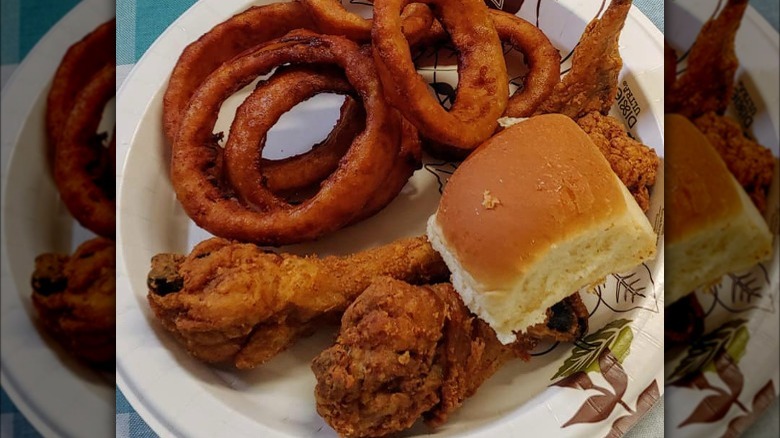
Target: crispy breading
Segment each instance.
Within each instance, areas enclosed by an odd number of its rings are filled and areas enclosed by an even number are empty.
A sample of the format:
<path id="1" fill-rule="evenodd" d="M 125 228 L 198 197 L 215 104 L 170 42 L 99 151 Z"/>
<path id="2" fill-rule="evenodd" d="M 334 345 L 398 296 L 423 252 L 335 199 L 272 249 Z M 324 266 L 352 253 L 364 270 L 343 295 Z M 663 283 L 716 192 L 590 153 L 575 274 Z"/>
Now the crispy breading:
<path id="1" fill-rule="evenodd" d="M 767 205 L 766 197 L 771 183 L 775 159 L 769 149 L 764 147 L 746 136 L 738 123 L 729 117 L 719 115 L 713 112 L 709 112 L 693 120 L 697 128 L 705 135 L 724 161 L 732 174 L 749 195 L 756 206 L 762 213 L 766 211 Z"/>
<path id="2" fill-rule="evenodd" d="M 233 243 L 224 239 L 213 238 L 199 243 L 188 256 L 161 254 L 154 257 L 148 279 L 150 306 L 164 327 L 174 333 L 192 355 L 206 362 L 229 362 L 240 368 L 252 368 L 265 362 L 323 323 L 336 320 L 346 308 L 370 283 L 375 276 L 386 275 L 413 283 L 425 283 L 444 280 L 450 275 L 446 266 L 424 237 L 400 240 L 384 246 L 342 257 L 302 257 L 290 254 L 277 254 L 252 244 Z"/>
<path id="3" fill-rule="evenodd" d="M 528 360 L 530 351 L 541 339 L 572 340 L 586 333 L 588 313 L 577 294 L 550 309 L 548 321 L 519 336 L 515 344 L 501 345 L 493 331 L 486 323 L 469 312 L 452 285 L 414 286 L 388 278 L 377 278 L 344 313 L 341 329 L 336 343 L 315 358 L 311 366 L 318 381 L 315 391 L 318 413 L 341 435 L 347 437 L 383 436 L 409 428 L 422 416 L 429 425 L 439 425 L 507 361 L 517 357 Z"/>
<path id="4" fill-rule="evenodd" d="M 729 0 L 718 16 L 706 21 L 689 52 L 687 69 L 674 83 L 666 97 L 666 113 L 678 113 L 691 119 L 708 112 L 724 113 L 732 97 L 734 85 L 734 76 L 739 64 L 734 48 L 735 36 L 749 0 Z"/>
<path id="5" fill-rule="evenodd" d="M 560 113 L 576 119 L 592 111 L 598 111 L 606 115 L 615 100 L 619 73 L 622 67 L 622 59 L 619 52 L 618 40 L 632 2 L 628 0 L 612 0 L 609 6 L 600 19 L 594 19 L 586 27 L 574 51 L 571 69 L 556 86 L 551 96 L 540 107 L 535 114 Z"/>
<path id="6" fill-rule="evenodd" d="M 643 211 L 648 211 L 650 204 L 650 197 L 649 188 L 655 184 L 660 160 L 654 150 L 630 137 L 621 123 L 611 116 L 606 116 L 594 111 L 577 120 L 578 125 L 586 132 L 608 161 L 612 169 L 623 183 L 629 190 Z"/>

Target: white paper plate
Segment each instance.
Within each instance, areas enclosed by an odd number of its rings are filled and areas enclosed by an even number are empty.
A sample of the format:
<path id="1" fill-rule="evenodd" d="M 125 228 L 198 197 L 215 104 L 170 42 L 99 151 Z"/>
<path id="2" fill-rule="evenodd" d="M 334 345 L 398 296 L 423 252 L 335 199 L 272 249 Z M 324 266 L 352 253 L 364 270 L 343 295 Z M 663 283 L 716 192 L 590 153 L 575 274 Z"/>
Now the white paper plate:
<path id="1" fill-rule="evenodd" d="M 95 373 L 73 359 L 55 342 L 45 335 L 35 322 L 36 314 L 32 305 L 30 280 L 36 255 L 52 251 L 68 253 L 79 243 L 93 236 L 74 221 L 60 200 L 47 163 L 44 118 L 46 97 L 51 80 L 67 48 L 114 15 L 113 5 L 103 0 L 88 0 L 79 4 L 55 25 L 36 45 L 16 70 L 3 89 L 2 106 L 2 150 L 3 164 L 2 231 L 2 386 L 14 403 L 35 428 L 45 436 L 82 437 L 105 437 L 113 434 L 115 391 L 111 376 Z"/>
<path id="2" fill-rule="evenodd" d="M 696 292 L 706 314 L 705 331 L 711 333 L 707 338 L 707 348 L 683 349 L 667 356 L 666 375 L 671 385 L 667 388 L 666 431 L 672 437 L 722 436 L 739 421 L 741 430 L 757 419 L 753 412 L 769 405 L 780 389 L 780 307 L 780 271 L 778 225 L 780 219 L 778 170 L 776 166 L 773 186 L 770 191 L 767 218 L 775 238 L 773 259 L 745 272 L 730 274 L 717 286 Z M 753 9 L 749 6 L 736 37 L 736 52 L 741 65 L 736 75 L 737 85 L 734 102 L 729 111 L 758 142 L 769 148 L 776 157 L 780 154 L 778 143 L 778 121 L 780 117 L 778 62 L 778 33 Z M 708 0 L 693 0 L 666 4 L 667 40 L 681 54 L 685 53 L 697 36 L 703 22 L 711 16 L 718 4 Z M 720 345 L 726 345 L 734 362 L 727 367 L 724 363 L 719 372 L 711 365 L 698 374 L 697 384 L 690 386 L 674 385 L 682 369 L 693 370 L 710 354 L 715 352 Z M 678 66 L 678 72 L 686 65 L 684 59 Z M 743 110 L 737 111 L 737 102 Z"/>
<path id="3" fill-rule="evenodd" d="M 205 0 L 196 4 L 163 33 L 135 67 L 118 93 L 117 113 L 121 123 L 117 134 L 119 195 L 117 327 L 118 338 L 117 383 L 135 409 L 156 432 L 164 436 L 291 436 L 332 437 L 336 435 L 316 413 L 313 392 L 315 383 L 309 361 L 332 341 L 333 332 L 328 330 L 302 342 L 255 371 L 244 372 L 216 369 L 194 360 L 152 317 L 146 299 L 145 282 L 151 256 L 159 252 L 186 252 L 209 234 L 193 225 L 175 199 L 167 169 L 168 151 L 161 130 L 161 98 L 171 69 L 184 47 L 222 20 L 250 6 L 246 0 Z M 503 368 L 443 426 L 436 431 L 437 436 L 540 436 L 605 436 L 615 424 L 624 431 L 645 413 L 663 390 L 662 338 L 663 334 L 663 257 L 639 267 L 635 272 L 612 277 L 599 288 L 601 295 L 587 294 L 586 303 L 592 311 L 590 348 L 609 346 L 622 365 L 612 367 L 605 378 L 589 361 L 571 359 L 572 344 L 543 349 L 528 363 L 514 361 Z M 621 105 L 632 124 L 632 133 L 662 153 L 663 65 L 661 33 L 637 9 L 632 9 L 620 41 L 625 64 L 621 80 Z M 345 253 L 389 242 L 399 237 L 424 234 L 426 218 L 436 209 L 440 185 L 452 169 L 451 164 L 427 160 L 397 199 L 377 216 L 312 244 L 285 249 L 298 252 Z M 565 55 L 575 45 L 586 23 L 596 15 L 602 2 L 564 0 L 544 3 L 538 13 L 540 25 Z M 325 133 L 338 113 L 338 102 L 321 99 L 304 105 L 277 125 L 273 134 L 294 142 L 317 141 L 316 135 L 304 141 L 301 131 Z M 652 196 L 651 222 L 659 226 L 662 200 L 662 174 Z M 562 366 L 575 376 L 568 379 L 589 389 L 552 386 L 554 375 Z M 225 128 L 240 96 L 225 104 L 217 129 Z M 535 22 L 537 15 L 536 2 L 527 2 L 519 14 Z M 432 432 L 418 424 L 407 435 L 424 435 Z M 604 418 L 591 409 L 599 405 Z M 596 349 L 581 358 L 598 356 Z"/>

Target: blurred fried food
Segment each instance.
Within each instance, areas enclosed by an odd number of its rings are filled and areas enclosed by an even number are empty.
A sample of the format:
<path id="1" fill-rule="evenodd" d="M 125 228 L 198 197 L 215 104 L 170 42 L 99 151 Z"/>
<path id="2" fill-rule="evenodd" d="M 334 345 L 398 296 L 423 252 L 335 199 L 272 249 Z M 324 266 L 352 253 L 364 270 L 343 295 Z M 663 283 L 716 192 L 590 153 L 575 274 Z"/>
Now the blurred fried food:
<path id="1" fill-rule="evenodd" d="M 734 85 L 734 76 L 739 64 L 735 51 L 735 36 L 749 0 L 729 0 L 726 5 L 717 17 L 708 21 L 702 28 L 689 52 L 687 69 L 674 83 L 666 94 L 666 113 L 678 113 L 692 119 L 705 113 L 713 111 L 719 114 L 724 113 L 732 97 Z"/>
<path id="2" fill-rule="evenodd" d="M 44 329 L 53 335 L 70 353 L 92 365 L 109 368 L 113 367 L 115 351 L 115 246 L 113 241 L 103 238 L 95 238 L 80 245 L 72 256 L 53 254 L 42 254 L 36 258 L 32 282 L 33 291 L 32 300 Z"/>
<path id="3" fill-rule="evenodd" d="M 775 160 L 770 150 L 759 144 L 745 135 L 739 123 L 729 117 L 721 116 L 713 112 L 709 112 L 693 120 L 694 124 L 707 138 L 726 164 L 729 170 L 748 194 L 760 212 L 765 213 L 767 206 L 767 195 L 772 178 L 772 174 Z"/>

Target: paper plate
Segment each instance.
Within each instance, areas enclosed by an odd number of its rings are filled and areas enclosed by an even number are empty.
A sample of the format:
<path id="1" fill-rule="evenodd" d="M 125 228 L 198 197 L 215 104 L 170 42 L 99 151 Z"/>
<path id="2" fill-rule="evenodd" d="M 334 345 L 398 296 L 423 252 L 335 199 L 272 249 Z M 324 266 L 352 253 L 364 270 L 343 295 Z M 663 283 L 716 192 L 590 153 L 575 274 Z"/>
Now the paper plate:
<path id="1" fill-rule="evenodd" d="M 778 169 L 776 164 L 773 184 L 770 190 L 766 218 L 775 237 L 773 258 L 744 272 L 728 274 L 719 284 L 695 292 L 706 314 L 704 339 L 689 348 L 674 351 L 667 355 L 666 374 L 668 385 L 666 403 L 666 434 L 677 437 L 721 436 L 745 430 L 770 405 L 780 389 L 780 338 L 780 301 L 780 269 L 778 231 L 780 220 Z M 737 34 L 735 49 L 741 66 L 736 74 L 735 96 L 728 113 L 741 123 L 746 132 L 763 145 L 771 149 L 774 156 L 780 155 L 778 144 L 778 122 L 780 115 L 778 72 L 778 33 L 753 9 L 749 7 Z M 720 5 L 710 1 L 700 0 L 666 4 L 667 40 L 680 54 L 687 53 L 702 25 Z M 681 55 L 677 71 L 685 69 L 686 61 Z"/>
<path id="2" fill-rule="evenodd" d="M 112 436 L 115 398 L 113 375 L 102 375 L 90 370 L 73 359 L 35 323 L 36 314 L 32 305 L 30 280 L 36 255 L 46 252 L 70 253 L 81 242 L 94 236 L 74 221 L 60 200 L 47 163 L 44 120 L 46 97 L 51 80 L 67 48 L 114 15 L 113 5 L 101 0 L 81 2 L 52 28 L 27 55 L 3 89 L 2 106 L 2 147 L 3 167 L 2 244 L 2 386 L 14 403 L 35 428 L 45 436 Z"/>
<path id="3" fill-rule="evenodd" d="M 161 436 L 288 436 L 333 437 L 337 434 L 316 414 L 313 390 L 316 381 L 308 366 L 312 358 L 332 341 L 335 329 L 323 331 L 303 341 L 256 370 L 241 372 L 209 367 L 193 359 L 153 318 L 146 300 L 146 279 L 152 255 L 161 252 L 188 252 L 194 244 L 210 236 L 190 221 L 175 198 L 168 175 L 169 151 L 161 130 L 162 95 L 171 69 L 184 47 L 221 21 L 251 5 L 243 0 L 204 0 L 194 5 L 155 42 L 129 75 L 118 95 L 117 114 L 121 121 L 118 132 L 119 194 L 117 333 L 117 380 L 119 387 L 144 420 Z M 456 412 L 446 424 L 435 431 L 437 436 L 516 436 L 521 433 L 528 436 L 604 436 L 612 430 L 618 437 L 648 410 L 663 391 L 663 256 L 655 261 L 612 277 L 583 298 L 591 312 L 591 334 L 580 343 L 541 347 L 530 362 L 515 361 L 505 366 Z M 633 134 L 663 155 L 663 77 L 662 35 L 635 7 L 629 15 L 620 43 L 624 62 L 615 114 L 626 122 Z M 426 218 L 436 210 L 441 188 L 456 164 L 427 158 L 396 200 L 375 217 L 313 243 L 283 249 L 300 253 L 343 254 L 424 233 Z M 599 13 L 601 2 L 563 1 L 555 2 L 525 2 L 518 14 L 539 25 L 566 56 L 576 44 L 587 22 Z M 282 119 L 269 136 L 269 150 L 282 138 L 288 143 L 313 144 L 330 129 L 338 113 L 339 100 L 325 98 L 308 101 Z M 662 174 L 653 192 L 650 219 L 658 230 L 662 222 Z M 235 96 L 223 106 L 216 130 L 225 129 L 241 96 Z M 430 81 L 435 73 L 441 82 L 453 70 L 439 61 L 422 72 Z M 419 424 L 401 436 L 423 436 L 434 432 Z M 617 366 L 599 367 L 598 363 L 613 363 Z"/>

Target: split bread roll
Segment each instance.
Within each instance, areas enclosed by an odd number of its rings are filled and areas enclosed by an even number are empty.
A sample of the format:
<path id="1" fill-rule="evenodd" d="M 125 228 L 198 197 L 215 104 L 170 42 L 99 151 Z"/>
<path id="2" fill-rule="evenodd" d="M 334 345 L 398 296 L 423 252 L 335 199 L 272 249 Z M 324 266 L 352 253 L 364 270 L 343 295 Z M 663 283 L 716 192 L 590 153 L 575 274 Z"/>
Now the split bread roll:
<path id="1" fill-rule="evenodd" d="M 729 171 L 726 165 L 704 135 L 685 117 L 675 114 L 667 114 L 665 118 L 665 183 L 667 188 L 665 225 L 666 267 L 665 305 L 668 306 L 695 289 L 716 282 L 725 274 L 747 269 L 772 255 L 772 236 L 764 219 L 743 189 Z"/>
<path id="2" fill-rule="evenodd" d="M 530 118 L 510 127 L 487 141 L 465 160 L 449 179 L 437 211 L 428 221 L 427 236 L 452 272 L 452 283 L 469 309 L 492 326 L 502 343 L 514 342 L 517 333 L 545 320 L 545 310 L 581 288 L 599 282 L 608 274 L 627 270 L 654 256 L 656 251 L 656 236 L 647 218 L 590 138 L 569 118 L 557 113 Z"/>

